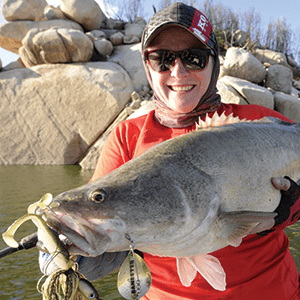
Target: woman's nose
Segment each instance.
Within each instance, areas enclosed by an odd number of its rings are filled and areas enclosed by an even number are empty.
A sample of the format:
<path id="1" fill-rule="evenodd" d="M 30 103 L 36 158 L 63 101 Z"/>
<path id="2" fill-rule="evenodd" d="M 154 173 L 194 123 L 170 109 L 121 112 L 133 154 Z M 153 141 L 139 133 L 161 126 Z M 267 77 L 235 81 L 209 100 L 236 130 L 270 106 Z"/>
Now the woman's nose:
<path id="1" fill-rule="evenodd" d="M 185 67 L 180 58 L 176 58 L 174 64 L 171 69 L 171 76 L 178 78 L 186 76 L 190 73 L 189 72 Z"/>

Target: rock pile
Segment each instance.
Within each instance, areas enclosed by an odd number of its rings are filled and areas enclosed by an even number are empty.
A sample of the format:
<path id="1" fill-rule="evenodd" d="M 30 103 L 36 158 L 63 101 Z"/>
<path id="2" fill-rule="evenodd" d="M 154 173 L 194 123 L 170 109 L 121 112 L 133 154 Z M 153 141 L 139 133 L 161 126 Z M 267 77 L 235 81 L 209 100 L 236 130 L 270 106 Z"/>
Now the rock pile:
<path id="1" fill-rule="evenodd" d="M 151 99 L 152 94 L 144 70 L 140 50 L 140 39 L 146 23 L 144 19 L 138 17 L 132 24 L 107 18 L 94 0 L 62 0 L 59 7 L 49 6 L 45 0 L 3 0 L 2 13 L 8 23 L 0 25 L 0 47 L 20 55 L 18 61 L 2 68 L 0 74 L 0 117 L 1 127 L 0 164 L 79 164 L 84 168 L 94 168 L 100 151 L 106 138 L 114 126 L 122 120 L 144 114 L 155 107 Z M 238 47 L 230 47 L 223 59 L 218 86 L 223 102 L 245 105 L 254 103 L 279 111 L 294 121 L 300 121 L 300 104 L 299 100 L 300 82 L 296 80 L 294 69 L 298 67 L 291 59 L 282 54 L 267 50 L 256 49 L 250 52 Z M 235 36 L 240 41 L 244 35 L 239 31 Z"/>
<path id="2" fill-rule="evenodd" d="M 221 69 L 220 75 L 217 86 L 223 102 L 227 103 L 246 104 L 258 104 L 275 110 L 283 114 L 295 122 L 300 122 L 300 96 L 299 81 L 293 79 L 293 70 L 296 66 L 291 64 L 284 54 L 268 50 L 256 49 L 251 53 L 242 48 L 232 47 L 227 50 Z"/>

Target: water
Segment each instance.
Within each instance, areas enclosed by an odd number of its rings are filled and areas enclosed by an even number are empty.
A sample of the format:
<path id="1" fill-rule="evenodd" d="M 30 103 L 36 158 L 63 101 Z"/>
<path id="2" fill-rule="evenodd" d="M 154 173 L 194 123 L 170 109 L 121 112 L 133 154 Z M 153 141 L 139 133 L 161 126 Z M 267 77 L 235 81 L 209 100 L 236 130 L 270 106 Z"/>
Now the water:
<path id="1" fill-rule="evenodd" d="M 50 193 L 54 196 L 61 192 L 78 186 L 88 182 L 92 175 L 92 171 L 82 171 L 80 167 L 76 166 L 0 166 L 0 235 L 18 218 L 27 213 L 27 206 L 37 201 L 45 194 Z M 42 296 L 37 292 L 37 283 L 42 274 L 39 269 L 38 262 L 38 253 L 37 249 L 30 249 L 21 251 L 0 259 L 0 300 L 13 300 L 22 299 L 41 300 Z M 100 297 L 105 300 L 119 300 L 124 299 L 119 295 L 116 285 L 116 271 L 103 279 L 93 282 L 94 285 L 99 292 Z M 18 230 L 15 236 L 17 240 L 36 231 L 36 228 L 31 221 L 26 221 Z M 7 246 L 0 236 L 0 249 L 5 248 Z"/>
<path id="2" fill-rule="evenodd" d="M 63 191 L 76 187 L 85 183 L 89 180 L 92 175 L 92 171 L 83 171 L 77 166 L 0 166 L 0 235 L 18 218 L 27 213 L 27 206 L 39 200 L 46 193 L 50 193 L 54 196 Z M 10 300 L 25 299 L 38 300 L 42 299 L 41 295 L 37 292 L 36 283 L 42 275 L 38 266 L 38 252 L 35 248 L 15 253 L 0 260 L 0 300 Z M 119 300 L 124 299 L 119 294 L 116 287 L 116 271 L 106 277 L 93 283 L 99 292 L 101 298 L 105 300 Z M 300 232 L 300 221 L 286 230 L 291 242 L 290 247 L 300 273 L 300 256 L 299 252 L 300 242 L 299 236 Z M 17 240 L 37 230 L 32 222 L 28 221 L 21 226 L 16 235 Z M 0 249 L 7 246 L 0 237 Z"/>

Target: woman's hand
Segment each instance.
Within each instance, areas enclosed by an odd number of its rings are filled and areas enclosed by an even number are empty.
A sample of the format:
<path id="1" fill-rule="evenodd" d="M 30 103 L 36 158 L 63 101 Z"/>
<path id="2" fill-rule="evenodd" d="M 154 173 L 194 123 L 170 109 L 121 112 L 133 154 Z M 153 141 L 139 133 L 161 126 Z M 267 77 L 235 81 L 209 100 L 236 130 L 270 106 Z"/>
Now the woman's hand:
<path id="1" fill-rule="evenodd" d="M 286 175 L 284 178 L 280 177 L 275 177 L 271 178 L 271 182 L 275 188 L 281 191 L 281 199 L 279 204 L 275 211 L 278 215 L 275 218 L 275 225 L 270 229 L 262 232 L 256 234 L 263 236 L 267 235 L 267 234 L 276 230 L 281 230 L 290 225 L 294 223 L 299 219 L 300 215 L 300 186 L 290 178 Z"/>

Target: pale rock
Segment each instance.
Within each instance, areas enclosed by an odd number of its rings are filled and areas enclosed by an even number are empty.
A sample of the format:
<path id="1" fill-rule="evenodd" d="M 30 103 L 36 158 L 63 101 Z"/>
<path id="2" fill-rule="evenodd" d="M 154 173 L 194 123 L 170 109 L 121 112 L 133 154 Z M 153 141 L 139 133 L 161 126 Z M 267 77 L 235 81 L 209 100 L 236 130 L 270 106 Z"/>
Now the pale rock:
<path id="1" fill-rule="evenodd" d="M 252 83 L 245 80 L 233 77 L 227 76 L 226 76 L 222 78 L 222 82 L 223 82 L 229 85 L 235 89 L 242 97 L 244 97 L 249 104 L 255 104 L 263 106 L 272 109 L 274 109 L 274 101 L 272 93 L 267 89 L 258 85 Z"/>
<path id="2" fill-rule="evenodd" d="M 292 90 L 293 74 L 292 70 L 288 67 L 281 65 L 271 65 L 268 71 L 265 86 L 271 88 L 276 91 L 282 92 L 288 94 L 290 94 Z"/>
<path id="3" fill-rule="evenodd" d="M 249 81 L 255 83 L 259 83 L 263 81 L 266 75 L 266 71 L 265 69 L 258 59 L 255 58 L 252 54 L 245 50 L 240 48 L 232 47 L 227 50 L 223 67 L 226 75 L 235 77 Z"/>
<path id="4" fill-rule="evenodd" d="M 45 19 L 50 20 L 62 19 L 67 20 L 67 18 L 63 13 L 59 7 L 52 7 L 54 6 L 47 5 L 44 10 L 44 15 Z"/>
<path id="5" fill-rule="evenodd" d="M 292 67 L 297 67 L 297 63 L 295 61 L 292 56 L 288 55 L 287 57 L 286 55 L 288 65 L 290 65 Z"/>
<path id="6" fill-rule="evenodd" d="M 300 96 L 300 91 L 297 89 L 293 87 L 292 86 L 292 91 L 290 95 L 294 97 L 299 98 Z"/>
<path id="7" fill-rule="evenodd" d="M 87 31 L 89 31 L 100 28 L 102 23 L 105 22 L 106 18 L 100 7 L 96 1 L 92 0 L 61 0 L 60 10 L 69 18 L 74 21 L 82 25 L 83 28 Z"/>
<path id="8" fill-rule="evenodd" d="M 293 86 L 300 91 L 300 81 L 294 80 L 293 81 Z"/>
<path id="9" fill-rule="evenodd" d="M 106 28 L 109 29 L 114 29 L 115 23 L 115 19 L 111 18 L 107 18 L 106 21 Z"/>
<path id="10" fill-rule="evenodd" d="M 30 30 L 22 42 L 23 44 L 19 51 L 20 56 L 26 67 L 34 66 L 39 64 L 56 63 L 85 62 L 89 60 L 93 53 L 93 44 L 89 38 L 85 34 L 78 30 L 59 28 L 53 28 L 43 31 L 36 29 Z"/>
<path id="11" fill-rule="evenodd" d="M 123 110 L 110 126 L 106 129 L 93 145 L 94 146 L 90 147 L 86 155 L 80 163 L 80 166 L 84 169 L 95 169 L 96 164 L 99 156 L 106 141 L 109 135 L 116 125 L 123 121 L 127 119 L 138 117 L 147 113 L 155 108 L 155 105 L 153 101 L 146 101 L 141 102 L 145 105 L 141 106 L 140 104 L 138 110 L 132 107 L 136 104 L 131 102 L 130 106 L 125 107 Z M 148 102 L 146 104 L 143 102 Z M 135 92 L 132 93 L 135 94 Z"/>
<path id="12" fill-rule="evenodd" d="M 218 93 L 220 94 L 222 103 L 232 103 L 241 105 L 245 105 L 249 104 L 235 89 L 228 84 L 224 82 L 223 81 L 221 78 L 219 81 L 218 79 L 217 85 Z"/>
<path id="13" fill-rule="evenodd" d="M 140 39 L 136 36 L 124 36 L 123 41 L 124 44 L 135 44 L 140 42 Z"/>
<path id="14" fill-rule="evenodd" d="M 110 56 L 113 50 L 113 44 L 109 41 L 104 38 L 100 39 L 98 39 L 94 41 L 94 45 L 99 54 L 103 55 L 104 56 Z"/>
<path id="15" fill-rule="evenodd" d="M 110 41 L 111 41 L 113 45 L 119 45 L 123 43 L 124 34 L 122 32 L 118 32 L 114 34 L 110 37 Z"/>
<path id="16" fill-rule="evenodd" d="M 19 49 L 22 45 L 22 41 L 25 37 L 28 32 L 33 29 L 46 30 L 54 27 L 58 27 L 62 28 L 79 30 L 83 32 L 82 27 L 78 24 L 72 21 L 66 20 L 51 20 L 49 21 L 39 21 L 41 22 L 24 21 L 5 23 L 0 25 L 0 47 L 12 52 L 18 54 Z"/>
<path id="17" fill-rule="evenodd" d="M 86 33 L 90 38 L 91 36 L 91 40 L 94 41 L 100 39 L 106 38 L 106 35 L 104 31 L 100 30 L 93 30 L 91 31 Z"/>
<path id="18" fill-rule="evenodd" d="M 106 28 L 109 29 L 115 29 L 122 30 L 124 28 L 125 24 L 123 21 L 110 18 L 107 18 L 106 21 Z"/>
<path id="19" fill-rule="evenodd" d="M 144 92 L 149 93 L 150 91 L 149 85 L 145 86 L 143 86 L 141 90 Z"/>
<path id="20" fill-rule="evenodd" d="M 227 73 L 226 71 L 227 71 L 222 64 L 221 66 L 220 64 L 220 70 L 218 79 L 220 79 L 228 74 Z"/>
<path id="21" fill-rule="evenodd" d="M 31 21 L 41 21 L 44 17 L 44 10 L 47 5 L 47 0 L 3 0 L 1 9 L 4 19 L 9 22 L 14 21 L 28 20 Z"/>
<path id="22" fill-rule="evenodd" d="M 122 66 L 126 70 L 133 82 L 135 90 L 138 91 L 144 86 L 148 86 L 149 85 L 143 65 L 141 54 L 141 47 L 140 43 L 132 45 L 120 45 L 114 47 L 114 51 L 112 55 L 108 60 L 109 61 L 114 62 Z"/>
<path id="23" fill-rule="evenodd" d="M 138 25 L 144 30 L 144 27 L 145 29 L 147 23 L 145 19 L 141 17 L 137 16 L 133 22 L 133 24 L 137 24 Z"/>
<path id="24" fill-rule="evenodd" d="M 105 34 L 106 39 L 107 39 L 109 40 L 112 35 L 118 32 L 119 32 L 119 30 L 113 29 L 109 29 L 101 28 L 101 32 L 102 30 Z M 124 35 L 124 31 L 121 30 L 121 31 Z"/>
<path id="25" fill-rule="evenodd" d="M 129 100 L 133 89 L 132 83 L 127 73 L 118 64 L 103 62 L 88 62 L 90 63 L 66 64 L 50 64 L 0 73 L 0 83 L 1 87 L 0 94 L 0 121 L 1 125 L 0 138 L 4 142 L 0 144 L 0 164 L 74 164 L 79 161 L 87 150 L 117 116 Z"/>
<path id="26" fill-rule="evenodd" d="M 8 64 L 3 68 L 2 69 L 1 71 L 7 71 L 16 69 L 25 68 L 25 67 L 22 63 L 22 61 L 19 57 L 19 59 Z"/>
<path id="27" fill-rule="evenodd" d="M 133 36 L 137 37 L 140 40 L 142 36 L 143 32 L 143 26 L 142 28 L 139 24 L 131 23 L 127 23 L 125 26 L 125 36 L 129 37 Z"/>
<path id="28" fill-rule="evenodd" d="M 233 36 L 234 41 L 237 46 L 243 46 L 246 42 L 248 38 L 248 36 L 247 32 L 241 30 L 237 30 L 237 32 L 236 30 Z"/>
<path id="29" fill-rule="evenodd" d="M 274 95 L 275 106 L 275 110 L 284 115 L 288 118 L 295 122 L 300 122 L 300 100 L 297 98 L 287 94 L 280 92 L 276 92 Z"/>
<path id="30" fill-rule="evenodd" d="M 98 159 L 101 153 L 103 147 L 108 137 L 111 130 L 105 134 L 102 134 L 97 140 L 88 150 L 88 151 L 79 163 L 80 167 L 84 170 L 95 169 L 97 162 Z"/>
<path id="31" fill-rule="evenodd" d="M 154 101 L 142 101 L 147 103 L 141 104 L 140 108 L 139 108 L 132 113 L 127 119 L 131 119 L 136 118 L 149 113 L 150 111 L 154 110 L 156 106 L 155 105 Z"/>
<path id="32" fill-rule="evenodd" d="M 271 65 L 279 64 L 283 65 L 288 66 L 287 60 L 285 55 L 281 53 L 266 49 L 260 49 L 256 48 L 253 54 L 262 64 L 267 63 L 268 63 Z"/>

